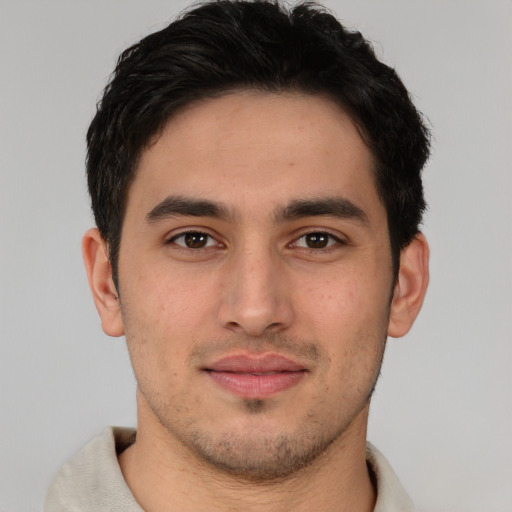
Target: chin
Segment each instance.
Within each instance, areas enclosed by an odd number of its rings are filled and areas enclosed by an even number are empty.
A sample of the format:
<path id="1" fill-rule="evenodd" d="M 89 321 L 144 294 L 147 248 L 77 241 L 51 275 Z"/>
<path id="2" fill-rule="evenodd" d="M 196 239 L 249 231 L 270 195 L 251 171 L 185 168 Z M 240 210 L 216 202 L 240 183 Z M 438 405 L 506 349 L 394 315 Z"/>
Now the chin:
<path id="1" fill-rule="evenodd" d="M 343 433 L 344 428 L 333 432 L 329 435 L 316 433 L 304 429 L 299 433 L 264 433 L 240 434 L 231 432 L 215 437 L 211 433 L 197 432 L 191 432 L 186 442 L 189 449 L 201 460 L 217 470 L 221 471 L 227 475 L 243 480 L 265 482 L 279 480 L 289 477 L 308 466 L 325 452 Z M 258 409 L 260 405 L 253 404 Z"/>

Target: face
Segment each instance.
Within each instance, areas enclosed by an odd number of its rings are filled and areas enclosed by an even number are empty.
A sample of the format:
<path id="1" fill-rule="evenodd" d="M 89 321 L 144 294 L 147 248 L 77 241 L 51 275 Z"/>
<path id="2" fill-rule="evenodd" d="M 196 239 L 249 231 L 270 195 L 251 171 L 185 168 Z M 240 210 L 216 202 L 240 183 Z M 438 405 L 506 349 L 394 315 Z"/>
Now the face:
<path id="1" fill-rule="evenodd" d="M 366 422 L 367 405 L 379 371 L 387 333 L 393 280 L 386 214 L 375 189 L 371 155 L 350 119 L 326 98 L 302 95 L 279 95 L 244 92 L 210 100 L 189 107 L 173 118 L 154 145 L 143 152 L 129 193 L 119 256 L 119 287 L 123 326 L 139 389 L 139 405 L 144 423 L 163 426 L 169 442 L 229 473 L 260 479 L 287 476 L 338 444 L 341 439 L 360 436 Z"/>

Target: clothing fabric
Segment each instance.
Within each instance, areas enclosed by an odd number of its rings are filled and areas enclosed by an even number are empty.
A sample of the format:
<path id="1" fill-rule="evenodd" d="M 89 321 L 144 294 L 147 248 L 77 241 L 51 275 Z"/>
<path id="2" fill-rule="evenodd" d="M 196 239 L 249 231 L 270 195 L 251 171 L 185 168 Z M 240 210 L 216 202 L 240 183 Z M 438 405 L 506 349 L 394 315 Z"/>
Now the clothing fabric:
<path id="1" fill-rule="evenodd" d="M 120 453 L 135 441 L 136 430 L 118 427 L 110 427 L 105 429 L 102 435 L 95 438 L 67 462 L 60 470 L 54 479 L 47 493 L 44 512 L 144 512 L 133 496 L 123 477 L 116 455 Z M 367 442 L 367 462 L 375 478 L 377 493 L 377 501 L 373 512 L 414 512 L 414 507 L 412 503 L 386 459 L 373 445 Z"/>

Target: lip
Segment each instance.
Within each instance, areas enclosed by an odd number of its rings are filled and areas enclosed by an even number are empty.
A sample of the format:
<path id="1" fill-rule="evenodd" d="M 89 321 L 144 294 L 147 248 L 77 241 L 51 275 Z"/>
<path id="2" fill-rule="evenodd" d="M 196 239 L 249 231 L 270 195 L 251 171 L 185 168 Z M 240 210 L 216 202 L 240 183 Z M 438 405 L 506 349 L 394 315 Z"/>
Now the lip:
<path id="1" fill-rule="evenodd" d="M 298 384 L 306 374 L 307 370 L 303 365 L 277 354 L 264 354 L 262 355 L 233 355 L 222 358 L 203 368 L 214 382 L 231 393 L 244 398 L 255 399 L 263 399 L 288 389 Z"/>

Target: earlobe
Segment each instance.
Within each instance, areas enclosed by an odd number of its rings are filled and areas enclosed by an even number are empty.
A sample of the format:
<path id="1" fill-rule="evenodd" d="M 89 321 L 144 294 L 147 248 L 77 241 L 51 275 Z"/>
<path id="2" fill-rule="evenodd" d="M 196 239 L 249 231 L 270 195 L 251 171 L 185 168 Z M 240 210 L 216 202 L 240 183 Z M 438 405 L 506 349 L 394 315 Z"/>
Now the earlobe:
<path id="1" fill-rule="evenodd" d="M 122 319 L 120 302 L 117 293 L 112 277 L 112 271 L 108 255 L 107 247 L 97 228 L 92 228 L 85 233 L 82 242 L 82 251 L 90 288 L 92 293 L 94 302 L 101 319 L 102 329 L 107 335 L 116 337 L 124 334 L 124 328 Z"/>
<path id="2" fill-rule="evenodd" d="M 428 261 L 429 263 L 429 248 L 426 239 L 422 233 L 418 233 L 409 245 L 402 250 L 400 258 L 400 267 L 398 279 L 396 283 L 392 300 L 388 330 L 388 335 L 392 337 L 400 337 L 405 335 L 411 328 L 421 308 L 427 289 L 429 278 Z"/>

